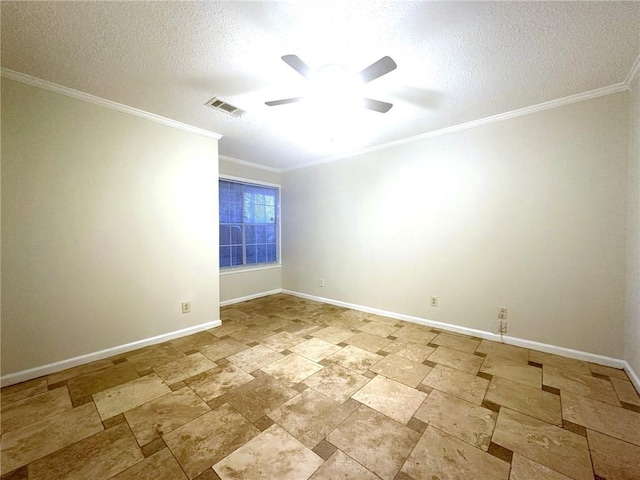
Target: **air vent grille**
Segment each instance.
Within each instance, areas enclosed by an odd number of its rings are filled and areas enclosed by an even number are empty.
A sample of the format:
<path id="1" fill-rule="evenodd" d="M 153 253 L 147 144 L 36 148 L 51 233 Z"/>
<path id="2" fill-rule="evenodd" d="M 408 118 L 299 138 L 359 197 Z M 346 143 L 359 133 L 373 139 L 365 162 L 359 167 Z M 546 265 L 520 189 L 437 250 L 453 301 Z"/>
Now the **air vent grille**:
<path id="1" fill-rule="evenodd" d="M 236 117 L 240 117 L 246 112 L 241 109 L 230 104 L 216 97 L 211 98 L 205 105 L 217 110 L 224 112 Z"/>

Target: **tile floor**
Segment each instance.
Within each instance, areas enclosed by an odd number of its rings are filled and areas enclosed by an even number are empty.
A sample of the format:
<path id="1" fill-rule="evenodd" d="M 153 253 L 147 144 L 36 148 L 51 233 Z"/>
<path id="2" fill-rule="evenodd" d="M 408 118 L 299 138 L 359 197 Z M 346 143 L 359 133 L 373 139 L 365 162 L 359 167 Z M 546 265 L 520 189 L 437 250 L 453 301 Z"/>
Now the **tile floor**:
<path id="1" fill-rule="evenodd" d="M 1 390 L 1 479 L 166 480 L 174 479 L 383 480 L 461 479 L 514 480 L 561 479 L 640 479 L 640 398 L 623 371 L 461 335 L 283 295 L 276 295 L 222 308 L 222 327 L 70 369 Z"/>

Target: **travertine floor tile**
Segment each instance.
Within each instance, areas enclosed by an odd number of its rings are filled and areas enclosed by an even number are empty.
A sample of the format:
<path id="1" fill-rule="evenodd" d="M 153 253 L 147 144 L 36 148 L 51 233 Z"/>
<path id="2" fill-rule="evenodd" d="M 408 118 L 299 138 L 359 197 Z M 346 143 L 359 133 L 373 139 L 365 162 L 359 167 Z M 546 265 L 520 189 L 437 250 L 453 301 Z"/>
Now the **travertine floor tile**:
<path id="1" fill-rule="evenodd" d="M 630 480 L 640 478 L 640 447 L 588 429 L 587 436 L 595 473 L 601 478 L 609 480 L 619 479 Z"/>
<path id="2" fill-rule="evenodd" d="M 191 388 L 204 400 L 208 402 L 230 391 L 239 386 L 254 380 L 253 376 L 232 364 L 218 367 L 202 373 L 186 380 L 186 384 Z"/>
<path id="3" fill-rule="evenodd" d="M 261 432 L 239 413 L 227 404 L 223 404 L 210 412 L 176 429 L 163 437 L 165 441 L 191 480 L 203 472 Z"/>
<path id="4" fill-rule="evenodd" d="M 509 480 L 571 480 L 570 478 L 545 466 L 531 460 L 514 452 Z"/>
<path id="5" fill-rule="evenodd" d="M 619 380 L 618 378 L 610 377 L 612 383 L 618 397 L 620 401 L 634 405 L 640 406 L 640 397 L 631 383 L 631 382 L 624 380 Z"/>
<path id="6" fill-rule="evenodd" d="M 1 471 L 3 475 L 31 462 L 103 430 L 103 426 L 100 418 L 93 403 L 89 403 L 73 409 L 65 411 L 57 415 L 51 416 L 20 429 L 9 432 L 2 436 L 1 455 Z"/>
<path id="7" fill-rule="evenodd" d="M 185 354 L 171 344 L 159 344 L 142 349 L 137 353 L 133 351 L 131 355 L 126 356 L 127 360 L 139 373 L 143 374 L 155 367 L 183 358 Z"/>
<path id="8" fill-rule="evenodd" d="M 407 359 L 396 355 L 388 355 L 381 360 L 369 369 L 374 372 L 414 388 L 422 381 L 431 370 L 431 367 Z"/>
<path id="9" fill-rule="evenodd" d="M 318 338 L 312 338 L 289 349 L 293 352 L 303 356 L 312 360 L 318 362 L 341 350 L 343 348 Z"/>
<path id="10" fill-rule="evenodd" d="M 230 335 L 233 338 L 241 342 L 246 343 L 258 342 L 267 336 L 271 335 L 273 332 L 266 328 L 260 327 L 253 327 L 242 330 L 239 330 Z"/>
<path id="11" fill-rule="evenodd" d="M 71 379 L 68 383 L 68 387 L 71 398 L 76 400 L 91 396 L 96 393 L 139 378 L 139 376 L 135 369 L 129 364 L 125 362 L 94 372 L 82 375 Z"/>
<path id="12" fill-rule="evenodd" d="M 617 406 L 621 405 L 610 381 L 597 378 L 590 375 L 582 375 L 572 371 L 562 370 L 545 365 L 543 368 L 543 384 L 549 386 L 556 388 L 562 391 L 566 391 L 574 393 Z"/>
<path id="13" fill-rule="evenodd" d="M 432 339 L 431 343 L 470 354 L 476 350 L 480 344 L 480 340 L 476 340 L 466 336 L 446 332 L 442 332 Z"/>
<path id="14" fill-rule="evenodd" d="M 344 402 L 369 381 L 368 378 L 350 370 L 335 364 L 331 364 L 307 378 L 302 382 L 322 394 L 340 403 Z"/>
<path id="15" fill-rule="evenodd" d="M 426 399 L 426 394 L 417 390 L 380 375 L 378 375 L 353 395 L 354 399 L 395 420 L 400 423 L 406 424 L 411 418 L 422 403 Z"/>
<path id="16" fill-rule="evenodd" d="M 485 399 L 494 403 L 558 426 L 562 425 L 560 398 L 559 396 L 548 392 L 498 377 L 493 377 L 490 383 Z"/>
<path id="17" fill-rule="evenodd" d="M 333 344 L 337 344 L 343 342 L 354 335 L 354 333 L 347 329 L 330 326 L 323 329 L 311 333 L 311 337 L 312 336 Z"/>
<path id="18" fill-rule="evenodd" d="M 210 345 L 218 341 L 218 338 L 208 331 L 204 331 L 169 341 L 173 346 L 185 353 Z"/>
<path id="19" fill-rule="evenodd" d="M 296 335 L 292 334 L 288 332 L 279 332 L 279 333 L 268 336 L 262 339 L 260 343 L 270 348 L 275 351 L 280 352 L 288 349 L 289 350 L 299 344 L 304 342 L 305 340 Z"/>
<path id="20" fill-rule="evenodd" d="M 453 395 L 478 405 L 482 403 L 489 384 L 489 380 L 440 365 L 436 365 L 423 381 L 422 383 L 428 386 Z"/>
<path id="21" fill-rule="evenodd" d="M 397 351 L 396 355 L 420 363 L 424 362 L 435 350 L 435 348 L 424 345 L 413 343 L 409 343 L 406 347 L 402 348 Z M 395 353 L 394 351 L 389 353 Z"/>
<path id="22" fill-rule="evenodd" d="M 341 319 L 352 319 L 362 321 L 369 319 L 373 314 L 366 312 L 351 309 L 347 309 L 342 311 L 339 315 Z"/>
<path id="23" fill-rule="evenodd" d="M 144 458 L 130 430 L 126 424 L 120 424 L 60 450 L 29 465 L 29 480 L 73 480 L 106 479 L 126 469 Z"/>
<path id="24" fill-rule="evenodd" d="M 562 392 L 561 395 L 563 419 L 570 421 L 588 428 L 640 446 L 640 413 L 635 412 L 567 392 Z"/>
<path id="25" fill-rule="evenodd" d="M 302 356 L 293 353 L 264 367 L 263 366 L 262 370 L 277 379 L 292 383 L 298 383 L 324 367 Z"/>
<path id="26" fill-rule="evenodd" d="M 369 333 L 383 338 L 393 334 L 400 328 L 391 325 L 380 323 L 374 321 L 364 324 L 357 329 L 363 332 Z"/>
<path id="27" fill-rule="evenodd" d="M 64 370 L 46 376 L 48 385 L 54 385 L 78 376 L 90 373 L 110 367 L 114 365 L 113 361 L 109 359 L 104 359 Z"/>
<path id="28" fill-rule="evenodd" d="M 542 369 L 489 354 L 485 358 L 480 371 L 485 373 L 504 378 L 536 388 L 540 389 L 542 386 Z"/>
<path id="29" fill-rule="evenodd" d="M 349 345 L 326 359 L 360 374 L 364 373 L 383 358 L 383 356 L 367 351 L 353 345 Z"/>
<path id="30" fill-rule="evenodd" d="M 222 318 L 223 322 L 221 326 L 208 330 L 207 332 L 218 338 L 228 336 L 239 331 L 245 330 L 248 328 L 241 324 L 237 323 L 233 323 L 227 319 Z M 221 318 L 223 314 L 221 310 Z"/>
<path id="31" fill-rule="evenodd" d="M 350 457 L 342 452 L 341 450 L 337 450 L 310 478 L 310 480 L 379 480 L 379 478 Z"/>
<path id="32" fill-rule="evenodd" d="M 393 336 L 411 342 L 419 343 L 423 345 L 429 344 L 438 334 L 433 332 L 429 332 L 419 328 L 412 326 L 404 326 L 395 332 Z"/>
<path id="33" fill-rule="evenodd" d="M 483 362 L 483 358 L 481 357 L 458 350 L 451 349 L 440 345 L 428 358 L 429 361 L 441 364 L 473 375 L 477 374 Z"/>
<path id="34" fill-rule="evenodd" d="M 140 461 L 114 477 L 110 480 L 187 480 L 188 478 L 168 448 L 164 448 L 145 459 Z"/>
<path id="35" fill-rule="evenodd" d="M 232 338 L 226 338 L 206 347 L 202 347 L 198 350 L 212 361 L 215 361 L 230 356 L 242 351 L 251 348 L 247 345 Z"/>
<path id="36" fill-rule="evenodd" d="M 415 417 L 422 421 L 431 425 L 436 428 L 485 451 L 488 450 L 498 413 L 434 389 L 415 414 Z"/>
<path id="37" fill-rule="evenodd" d="M 35 395 L 46 392 L 47 390 L 47 381 L 45 377 L 35 379 L 0 389 L 0 400 L 3 405 L 20 400 Z"/>
<path id="38" fill-rule="evenodd" d="M 407 474 L 416 479 L 436 478 L 446 479 L 503 480 L 507 480 L 509 475 L 509 464 L 497 458 L 447 434 L 429 425 L 410 456 L 402 468 L 402 472 Z"/>
<path id="39" fill-rule="evenodd" d="M 400 320 L 384 316 L 376 315 L 375 314 L 368 317 L 367 320 L 370 321 L 387 325 L 393 326 L 397 325 L 400 321 Z"/>
<path id="40" fill-rule="evenodd" d="M 227 402 L 252 422 L 264 416 L 298 394 L 299 392 L 290 387 L 290 384 L 275 379 L 268 375 L 265 375 L 238 387 L 234 390 L 226 394 L 225 398 Z"/>
<path id="41" fill-rule="evenodd" d="M 273 425 L 215 465 L 214 469 L 222 480 L 250 479 L 255 480 L 306 480 L 318 469 L 323 462 L 321 458 L 277 425 Z"/>
<path id="42" fill-rule="evenodd" d="M 157 374 L 154 373 L 95 394 L 93 396 L 96 407 L 100 415 L 103 420 L 107 419 L 143 404 L 171 392 L 170 388 L 160 379 Z"/>
<path id="43" fill-rule="evenodd" d="M 139 444 L 144 445 L 204 414 L 211 410 L 205 402 L 189 388 L 184 387 L 176 391 L 172 392 L 157 399 L 143 404 L 124 413 L 125 417 Z"/>
<path id="44" fill-rule="evenodd" d="M 254 371 L 285 356 L 262 345 L 257 345 L 253 347 L 235 354 L 228 357 L 228 360 L 237 366 L 249 373 Z"/>
<path id="45" fill-rule="evenodd" d="M 527 363 L 529 359 L 529 350 L 524 348 L 483 339 L 481 341 L 479 346 L 475 351 L 479 353 L 490 354 L 518 362 Z"/>
<path id="46" fill-rule="evenodd" d="M 333 431 L 328 437 L 328 441 L 357 461 L 384 480 L 392 480 L 408 456 L 420 437 L 418 433 L 365 406 L 361 406 L 344 422 Z"/>
<path id="47" fill-rule="evenodd" d="M 373 353 L 377 352 L 392 342 L 392 340 L 362 331 L 350 337 L 343 342 L 363 349 Z"/>
<path id="48" fill-rule="evenodd" d="M 311 389 L 308 389 L 271 412 L 268 416 L 309 448 L 314 447 L 339 424 L 347 418 L 358 406 L 358 402 L 351 402 L 339 403 Z"/>
<path id="49" fill-rule="evenodd" d="M 502 446 L 577 480 L 593 480 L 590 456 L 586 439 L 582 436 L 520 413 L 502 407 L 499 414 L 492 441 Z"/>
<path id="50" fill-rule="evenodd" d="M 178 360 L 155 367 L 154 371 L 169 385 L 176 383 L 216 367 L 217 365 L 201 353 L 194 353 Z"/>
<path id="51" fill-rule="evenodd" d="M 581 374 L 588 375 L 590 374 L 589 364 L 586 362 L 556 355 L 533 350 L 530 350 L 529 361 L 554 367 L 564 370 L 570 370 Z"/>
<path id="52" fill-rule="evenodd" d="M 596 374 L 603 375 L 621 380 L 630 381 L 623 369 L 618 369 L 610 367 L 589 363 L 588 365 L 591 372 Z"/>
<path id="53" fill-rule="evenodd" d="M 22 428 L 30 424 L 72 408 L 71 400 L 68 393 L 67 387 L 61 387 L 11 403 L 1 403 L 0 426 L 2 433 Z"/>

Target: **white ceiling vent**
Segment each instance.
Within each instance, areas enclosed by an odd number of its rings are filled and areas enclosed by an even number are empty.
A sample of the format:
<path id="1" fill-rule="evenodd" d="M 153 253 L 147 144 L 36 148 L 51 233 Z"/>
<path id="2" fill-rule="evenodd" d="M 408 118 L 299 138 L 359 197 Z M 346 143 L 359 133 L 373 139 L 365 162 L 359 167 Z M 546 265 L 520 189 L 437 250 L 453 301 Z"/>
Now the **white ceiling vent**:
<path id="1" fill-rule="evenodd" d="M 233 116 L 238 117 L 242 116 L 246 112 L 237 107 L 223 101 L 216 97 L 211 98 L 205 105 L 217 110 L 224 112 Z"/>

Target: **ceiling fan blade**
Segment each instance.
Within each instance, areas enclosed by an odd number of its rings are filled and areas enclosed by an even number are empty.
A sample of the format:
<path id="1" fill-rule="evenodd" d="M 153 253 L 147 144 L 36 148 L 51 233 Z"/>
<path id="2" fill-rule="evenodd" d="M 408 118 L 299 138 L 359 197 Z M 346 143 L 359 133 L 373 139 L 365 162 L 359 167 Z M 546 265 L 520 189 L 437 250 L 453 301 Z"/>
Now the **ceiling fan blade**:
<path id="1" fill-rule="evenodd" d="M 359 75 L 364 83 L 367 83 L 396 69 L 397 65 L 393 59 L 389 56 L 385 56 L 364 69 L 359 73 Z"/>
<path id="2" fill-rule="evenodd" d="M 363 98 L 363 106 L 368 109 L 382 113 L 388 112 L 393 106 L 393 104 L 377 100 L 367 98 Z"/>
<path id="3" fill-rule="evenodd" d="M 275 106 L 282 105 L 299 102 L 302 100 L 302 97 L 297 97 L 295 98 L 291 98 L 264 102 L 268 106 Z"/>
<path id="4" fill-rule="evenodd" d="M 304 77 L 308 79 L 312 71 L 309 66 L 296 55 L 291 54 L 285 55 L 281 57 L 284 62 L 288 64 L 288 65 L 299 73 Z"/>

